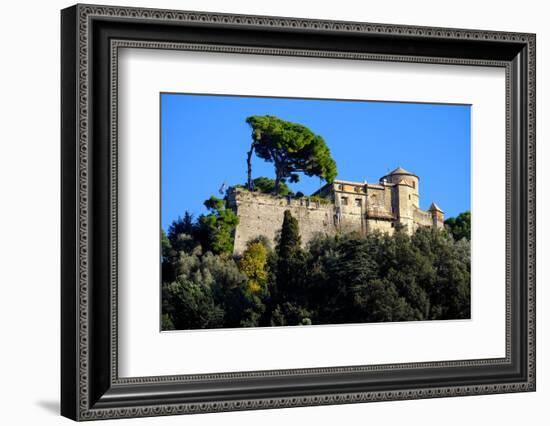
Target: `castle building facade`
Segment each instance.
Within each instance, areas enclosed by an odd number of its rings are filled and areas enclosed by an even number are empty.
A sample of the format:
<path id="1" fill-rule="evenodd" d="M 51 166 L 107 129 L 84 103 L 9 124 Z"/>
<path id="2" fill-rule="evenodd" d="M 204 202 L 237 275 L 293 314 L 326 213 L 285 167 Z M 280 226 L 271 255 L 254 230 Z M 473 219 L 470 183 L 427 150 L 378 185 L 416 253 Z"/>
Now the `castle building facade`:
<path id="1" fill-rule="evenodd" d="M 228 193 L 229 205 L 240 219 L 235 231 L 234 253 L 239 254 L 243 252 L 249 240 L 262 236 L 268 239 L 274 247 L 277 232 L 281 229 L 285 209 L 289 211 L 298 220 L 302 242 L 306 244 L 318 234 L 333 235 L 339 232 L 358 232 L 364 235 L 377 231 L 391 233 L 399 226 L 403 226 L 411 234 L 420 226 L 443 227 L 444 217 L 443 211 L 433 202 L 427 211 L 420 209 L 419 180 L 418 176 L 399 167 L 380 179 L 378 183 L 356 182 L 337 180 L 324 186 L 309 197 L 297 198 L 276 196 L 237 188 Z"/>

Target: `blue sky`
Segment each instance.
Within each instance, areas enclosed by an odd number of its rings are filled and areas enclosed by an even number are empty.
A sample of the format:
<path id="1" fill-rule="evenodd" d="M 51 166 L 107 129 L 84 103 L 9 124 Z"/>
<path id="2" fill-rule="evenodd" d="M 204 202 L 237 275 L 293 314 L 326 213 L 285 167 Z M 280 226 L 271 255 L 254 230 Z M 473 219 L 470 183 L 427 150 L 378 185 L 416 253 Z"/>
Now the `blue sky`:
<path id="1" fill-rule="evenodd" d="M 232 185 L 246 182 L 246 154 L 251 141 L 251 130 L 244 120 L 250 115 L 272 115 L 305 125 L 324 138 L 338 166 L 338 180 L 365 181 L 377 183 L 380 177 L 399 166 L 420 176 L 420 208 L 427 209 L 432 201 L 436 202 L 449 218 L 470 209 L 470 105 L 458 105 L 275 98 L 174 94 L 163 93 L 161 97 L 161 219 L 164 230 L 176 218 L 188 210 L 196 216 L 205 212 L 203 201 L 213 195 L 221 196 L 218 191 L 222 184 Z M 321 186 L 320 178 L 303 176 L 299 183 L 290 185 L 295 190 L 310 194 Z M 265 176 L 274 178 L 273 165 L 255 157 L 252 166 L 253 177 Z"/>

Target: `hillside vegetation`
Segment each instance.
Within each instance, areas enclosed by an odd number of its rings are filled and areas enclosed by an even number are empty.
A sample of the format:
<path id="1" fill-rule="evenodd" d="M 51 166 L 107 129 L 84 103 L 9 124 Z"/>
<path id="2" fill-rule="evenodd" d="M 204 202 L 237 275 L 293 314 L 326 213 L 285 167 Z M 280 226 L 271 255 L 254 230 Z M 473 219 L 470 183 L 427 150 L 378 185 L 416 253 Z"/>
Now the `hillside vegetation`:
<path id="1" fill-rule="evenodd" d="M 239 220 L 222 200 L 212 197 L 204 203 L 210 212 L 195 219 L 187 213 L 172 224 L 162 238 L 162 330 L 334 324 L 376 322 L 461 319 L 470 318 L 470 269 L 469 212 L 451 220 L 444 231 L 429 227 L 420 228 L 411 236 L 403 229 L 397 229 L 394 235 L 375 233 L 365 236 L 352 233 L 333 236 L 319 236 L 305 247 L 301 245 L 298 223 L 287 210 L 276 246 L 272 247 L 262 238 L 248 242 L 247 248 L 239 258 L 232 255 L 232 233 Z"/>

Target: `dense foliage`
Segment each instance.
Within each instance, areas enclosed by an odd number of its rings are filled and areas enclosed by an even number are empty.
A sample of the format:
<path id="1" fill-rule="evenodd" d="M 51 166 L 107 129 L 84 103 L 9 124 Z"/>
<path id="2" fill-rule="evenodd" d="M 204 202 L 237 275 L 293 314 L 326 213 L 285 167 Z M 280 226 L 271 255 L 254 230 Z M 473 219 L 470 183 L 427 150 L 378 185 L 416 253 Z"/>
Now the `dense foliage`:
<path id="1" fill-rule="evenodd" d="M 226 207 L 226 201 L 213 196 L 203 203 L 208 210 L 209 214 L 199 216 L 197 221 L 195 222 L 191 214 L 186 211 L 183 218 L 179 217 L 169 226 L 167 236 L 163 233 L 162 237 L 163 253 L 163 260 L 170 259 L 178 256 L 180 252 L 191 252 L 198 247 L 205 252 L 209 251 L 215 254 L 231 254 L 233 250 L 233 234 L 235 227 L 239 224 L 239 219 L 233 211 Z M 169 277 L 174 278 L 169 274 L 174 271 L 167 271 Z"/>
<path id="2" fill-rule="evenodd" d="M 452 217 L 446 220 L 445 223 L 446 227 L 456 240 L 464 238 L 469 241 L 471 238 L 471 214 L 469 211 L 461 213 L 456 217 Z"/>
<path id="3" fill-rule="evenodd" d="M 208 203 L 211 208 L 210 214 L 195 220 L 188 214 L 173 223 L 162 237 L 162 264 L 163 329 L 182 329 L 352 323 L 470 318 L 470 244 L 467 238 L 457 238 L 451 227 L 446 230 L 420 228 L 411 236 L 400 229 L 393 235 L 374 233 L 364 236 L 353 234 L 317 237 L 304 248 L 301 243 L 298 223 L 289 211 L 285 213 L 283 224 L 276 246 L 272 247 L 263 239 L 250 241 L 240 257 L 231 256 L 231 230 L 236 224 L 221 200 Z"/>
<path id="4" fill-rule="evenodd" d="M 258 192 L 266 194 L 275 194 L 275 181 L 276 180 L 261 176 L 252 180 L 252 190 Z M 294 195 L 289 186 L 285 182 L 281 182 L 279 185 L 278 195 L 283 196 Z M 248 183 L 242 185 L 236 185 L 232 188 L 242 188 L 249 189 Z"/>
<path id="5" fill-rule="evenodd" d="M 231 209 L 226 208 L 226 201 L 212 196 L 204 204 L 210 214 L 201 216 L 199 219 L 200 226 L 199 227 L 202 231 L 203 242 L 214 254 L 231 253 L 233 249 L 233 230 L 239 224 L 239 219 Z"/>
<path id="6" fill-rule="evenodd" d="M 274 116 L 251 116 L 246 119 L 252 130 L 252 142 L 247 157 L 248 189 L 253 190 L 253 185 L 251 174 L 251 158 L 254 153 L 260 158 L 274 164 L 275 170 L 275 192 L 280 194 L 280 185 L 288 180 L 292 182 L 298 182 L 300 177 L 299 172 L 309 176 L 317 176 L 329 182 L 333 181 L 337 174 L 336 164 L 331 155 L 329 148 L 322 137 L 313 133 L 310 129 L 300 124 L 286 121 Z"/>

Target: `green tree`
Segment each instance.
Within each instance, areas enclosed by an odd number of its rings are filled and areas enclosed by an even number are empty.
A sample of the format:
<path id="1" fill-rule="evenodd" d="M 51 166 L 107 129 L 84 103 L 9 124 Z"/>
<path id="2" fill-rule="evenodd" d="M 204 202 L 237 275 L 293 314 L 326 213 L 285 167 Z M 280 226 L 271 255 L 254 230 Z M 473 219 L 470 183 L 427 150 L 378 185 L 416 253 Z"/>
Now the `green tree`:
<path id="1" fill-rule="evenodd" d="M 430 296 L 431 304 L 431 310 L 430 319 L 463 319 L 470 318 L 470 278 L 471 274 L 470 257 L 470 242 L 463 238 L 455 242 L 451 236 L 444 237 L 443 233 L 433 233 L 437 236 L 432 240 L 432 248 L 434 255 L 433 266 L 437 273 L 434 281 L 428 291 Z"/>
<path id="2" fill-rule="evenodd" d="M 337 174 L 336 164 L 332 157 L 329 149 L 322 137 L 315 134 L 309 129 L 303 125 L 286 121 L 274 116 L 250 116 L 245 120 L 252 127 L 252 141 L 250 149 L 247 154 L 248 187 L 252 191 L 251 168 L 251 159 L 254 151 L 259 158 L 274 164 L 275 170 L 275 192 L 279 193 L 281 184 L 288 179 L 292 182 L 299 182 L 299 173 L 303 173 L 308 176 L 317 176 L 329 182 L 333 181 Z"/>
<path id="3" fill-rule="evenodd" d="M 234 229 L 239 224 L 239 219 L 233 211 L 227 208 L 225 200 L 220 199 L 216 197 L 212 196 L 204 202 L 205 207 L 209 210 L 210 214 L 200 216 L 199 220 L 200 228 L 200 237 L 205 251 L 209 250 L 216 254 L 226 253 L 231 254 L 233 250 Z"/>
<path id="4" fill-rule="evenodd" d="M 186 210 L 183 217 L 179 217 L 171 223 L 168 229 L 167 237 L 173 250 L 178 251 L 176 252 L 183 251 L 190 252 L 196 247 L 197 243 L 196 238 L 197 228 L 194 222 L 193 215 Z"/>
<path id="5" fill-rule="evenodd" d="M 394 234 L 391 238 L 385 237 L 381 239 L 382 246 L 377 253 L 377 261 L 380 267 L 378 277 L 392 284 L 400 297 L 404 298 L 410 308 L 406 316 L 400 320 L 424 320 L 429 318 L 430 301 L 428 295 L 422 284 L 421 277 L 434 272 L 432 265 L 431 250 L 430 244 L 421 249 L 415 245 L 413 240 L 418 233 L 423 233 L 430 228 L 422 228 L 417 231 L 412 238 L 407 234 L 405 227 Z"/>
<path id="6" fill-rule="evenodd" d="M 224 311 L 222 306 L 216 304 L 210 288 L 188 279 L 180 277 L 177 281 L 163 285 L 163 311 L 166 315 L 163 319 L 163 327 L 169 328 L 171 323 L 176 329 L 193 329 L 216 328 L 222 327 L 224 322 Z"/>
<path id="7" fill-rule="evenodd" d="M 177 251 L 173 249 L 171 243 L 164 230 L 161 230 L 161 278 L 162 282 L 169 282 L 174 281 L 175 277 L 173 265 L 174 259 L 177 255 Z"/>
<path id="8" fill-rule="evenodd" d="M 163 314 L 161 317 L 161 330 L 166 331 L 174 330 L 176 329 L 171 318 L 169 314 Z"/>
<path id="9" fill-rule="evenodd" d="M 386 237 L 375 233 L 364 237 L 358 234 L 350 234 L 342 236 L 328 237 L 329 241 L 318 240 L 310 246 L 310 258 L 313 263 L 308 269 L 312 270 L 310 277 L 309 294 L 317 294 L 310 309 L 315 313 L 313 322 L 322 324 L 397 321 L 414 319 L 413 312 L 405 297 L 400 294 L 396 284 L 380 275 L 381 266 L 380 261 L 383 255 Z"/>
<path id="10" fill-rule="evenodd" d="M 171 243 L 167 236 L 166 232 L 162 229 L 161 232 L 161 251 L 162 261 L 168 261 L 169 258 L 174 255 L 174 251 L 172 248 Z"/>
<path id="11" fill-rule="evenodd" d="M 307 309 L 312 313 L 313 324 L 401 321 L 441 319 L 470 319 L 470 244 L 465 238 L 455 242 L 445 231 L 432 228 L 419 228 L 411 237 L 405 232 L 397 232 L 392 235 L 375 233 L 364 236 L 349 234 L 316 238 L 309 245 L 308 263 L 306 269 L 309 283 L 307 287 L 308 300 Z"/>
<path id="12" fill-rule="evenodd" d="M 468 211 L 460 213 L 457 217 L 448 218 L 445 222 L 446 227 L 453 237 L 457 241 L 464 238 L 470 242 L 471 236 L 471 213 Z"/>
<path id="13" fill-rule="evenodd" d="M 270 291 L 271 301 L 270 311 L 273 315 L 271 325 L 297 325 L 310 316 L 309 312 L 303 308 L 308 297 L 305 286 L 306 253 L 302 248 L 298 221 L 292 215 L 288 209 L 284 214 L 283 223 L 276 248 L 275 265 L 275 274 Z M 281 315 L 281 319 L 276 318 Z"/>
<path id="14" fill-rule="evenodd" d="M 265 177 L 258 177 L 253 180 L 253 186 L 254 190 L 262 193 L 271 194 L 275 193 L 275 180 Z M 288 195 L 291 191 L 291 190 L 286 183 L 282 182 L 281 181 L 278 194 L 284 196 Z"/>
<path id="15" fill-rule="evenodd" d="M 257 326 L 259 318 L 263 315 L 264 307 L 262 300 L 248 290 L 248 277 L 241 271 L 232 257 L 215 255 L 210 252 L 202 254 L 181 252 L 175 263 L 175 271 L 176 279 L 172 282 L 163 284 L 162 289 L 163 311 L 163 329 L 168 329 L 172 326 L 176 329 L 185 329 Z"/>
<path id="16" fill-rule="evenodd" d="M 301 240 L 298 221 L 291 214 L 290 210 L 285 210 L 283 218 L 283 222 L 280 235 L 278 241 L 276 250 L 280 261 L 293 258 L 297 253 L 301 253 Z"/>
<path id="17" fill-rule="evenodd" d="M 183 218 L 178 216 L 178 218 L 172 222 L 168 229 L 167 237 L 174 246 L 177 242 L 178 236 L 182 234 L 192 235 L 194 227 L 193 222 L 193 215 L 186 210 Z"/>
<path id="18" fill-rule="evenodd" d="M 283 297 L 287 298 L 296 292 L 295 284 L 299 282 L 303 272 L 302 268 L 305 254 L 301 246 L 301 240 L 298 221 L 294 218 L 289 210 L 285 210 L 284 215 L 283 222 L 276 250 L 277 254 L 277 292 Z"/>

